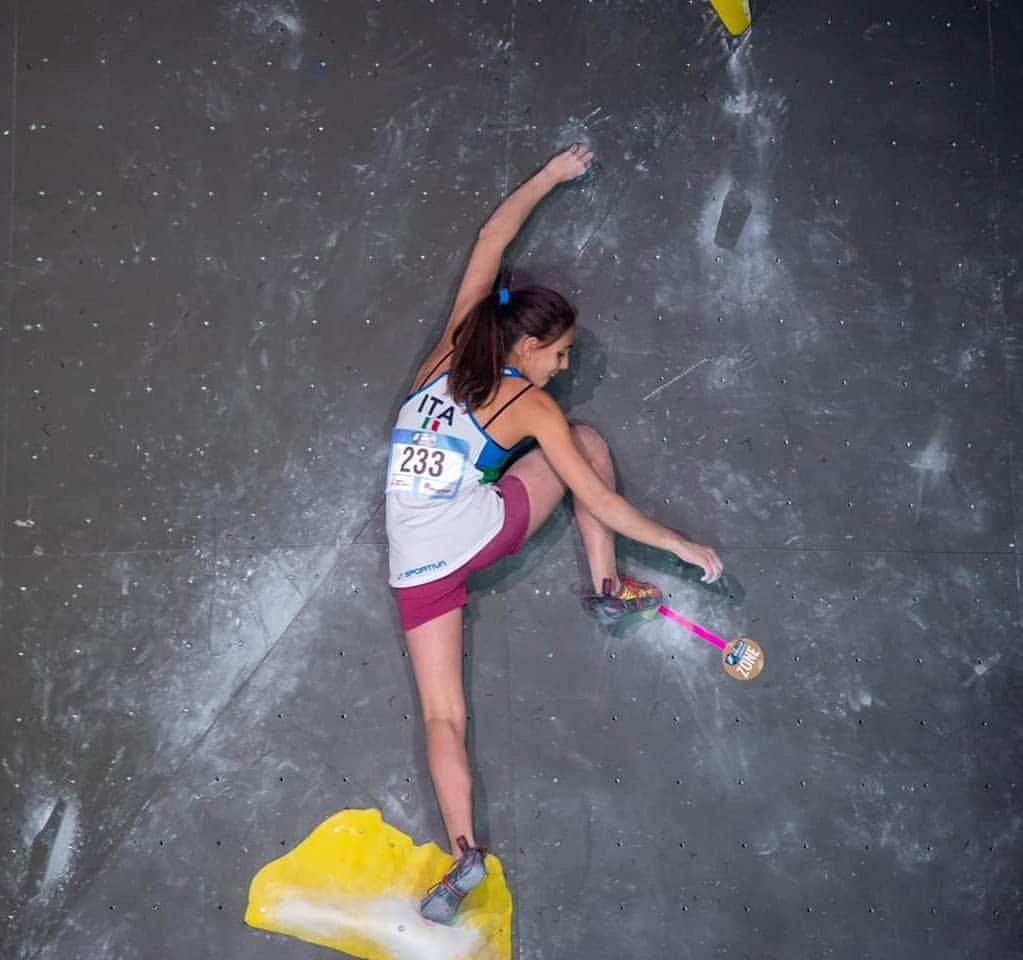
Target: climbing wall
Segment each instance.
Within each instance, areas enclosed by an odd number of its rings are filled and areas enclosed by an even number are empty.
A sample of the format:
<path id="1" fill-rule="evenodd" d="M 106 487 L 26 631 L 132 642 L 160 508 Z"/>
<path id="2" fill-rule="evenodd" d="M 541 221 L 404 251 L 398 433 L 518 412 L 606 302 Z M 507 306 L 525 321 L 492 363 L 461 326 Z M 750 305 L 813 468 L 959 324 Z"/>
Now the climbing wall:
<path id="1" fill-rule="evenodd" d="M 508 256 L 513 283 L 539 279 L 571 295 L 583 320 L 572 373 L 551 388 L 569 414 L 607 435 L 626 496 L 642 510 L 720 551 L 730 573 L 724 589 L 708 590 L 668 557 L 622 542 L 622 569 L 659 580 L 676 610 L 726 637 L 748 635 L 763 644 L 768 665 L 753 683 L 729 679 L 715 650 L 666 620 L 606 631 L 584 617 L 574 593 L 587 580 L 579 540 L 565 509 L 515 558 L 477 577 L 464 632 L 479 833 L 501 857 L 513 897 L 515 958 L 1023 958 L 1019 583 L 1023 506 L 1023 227 L 1023 15 L 1010 1 L 755 3 L 752 33 L 731 41 L 708 3 L 653 1 L 243 0 L 142 4 L 0 3 L 0 190 L 5 310 L 0 341 L 0 956 L 14 960 L 321 957 L 325 950 L 243 925 L 250 879 L 339 809 L 372 807 L 418 843 L 441 840 L 409 666 L 387 585 L 381 490 L 387 432 L 407 382 L 441 327 L 475 230 L 502 196 L 556 149 L 581 140 L 599 156 L 588 178 L 546 200 Z"/>

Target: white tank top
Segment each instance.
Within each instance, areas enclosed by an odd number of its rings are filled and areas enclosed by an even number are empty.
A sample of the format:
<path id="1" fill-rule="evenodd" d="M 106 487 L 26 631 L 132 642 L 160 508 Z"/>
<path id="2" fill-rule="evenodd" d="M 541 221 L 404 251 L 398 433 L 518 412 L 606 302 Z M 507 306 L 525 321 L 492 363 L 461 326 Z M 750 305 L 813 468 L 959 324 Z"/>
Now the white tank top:
<path id="1" fill-rule="evenodd" d="M 401 406 L 391 438 L 386 487 L 386 525 L 389 548 L 389 585 L 396 587 L 409 587 L 441 579 L 465 564 L 499 532 L 504 522 L 504 502 L 493 484 L 512 452 L 493 441 L 470 412 L 454 403 L 448 390 L 448 373 L 444 372 L 410 395 Z M 505 367 L 504 375 L 524 379 L 519 371 Z"/>

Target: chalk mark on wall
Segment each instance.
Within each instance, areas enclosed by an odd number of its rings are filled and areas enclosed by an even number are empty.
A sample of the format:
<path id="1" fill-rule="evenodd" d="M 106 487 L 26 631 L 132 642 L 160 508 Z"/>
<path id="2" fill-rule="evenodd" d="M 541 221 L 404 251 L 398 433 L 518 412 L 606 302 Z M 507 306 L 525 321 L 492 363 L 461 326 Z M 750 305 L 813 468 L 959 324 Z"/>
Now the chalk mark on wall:
<path id="1" fill-rule="evenodd" d="M 707 357 L 698 361 L 668 381 L 656 388 L 643 398 L 644 401 L 649 400 L 688 375 L 704 364 L 711 362 L 712 358 Z"/>

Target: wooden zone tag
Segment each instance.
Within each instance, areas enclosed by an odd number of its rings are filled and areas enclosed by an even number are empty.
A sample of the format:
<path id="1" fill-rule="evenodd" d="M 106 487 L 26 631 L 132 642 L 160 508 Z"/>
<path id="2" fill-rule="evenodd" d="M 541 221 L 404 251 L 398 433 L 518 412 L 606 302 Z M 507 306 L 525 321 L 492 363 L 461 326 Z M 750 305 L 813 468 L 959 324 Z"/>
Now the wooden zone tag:
<path id="1" fill-rule="evenodd" d="M 678 624 L 722 651 L 722 664 L 726 673 L 732 678 L 742 680 L 751 680 L 759 676 L 764 664 L 764 654 L 759 644 L 748 638 L 737 638 L 728 642 L 710 631 L 689 620 L 674 610 L 662 604 L 657 610 L 660 615 Z"/>
<path id="2" fill-rule="evenodd" d="M 748 638 L 737 638 L 727 643 L 722 652 L 722 664 L 725 671 L 730 677 L 740 680 L 752 680 L 759 676 L 764 666 L 764 654 L 759 644 Z"/>

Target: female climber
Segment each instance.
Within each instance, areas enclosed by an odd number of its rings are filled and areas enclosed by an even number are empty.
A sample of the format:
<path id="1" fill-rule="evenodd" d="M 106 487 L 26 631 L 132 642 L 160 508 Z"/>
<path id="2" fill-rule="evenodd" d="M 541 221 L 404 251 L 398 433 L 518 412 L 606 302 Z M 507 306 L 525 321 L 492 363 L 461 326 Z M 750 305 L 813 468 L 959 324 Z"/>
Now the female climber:
<path id="1" fill-rule="evenodd" d="M 421 702 L 429 769 L 456 863 L 424 897 L 420 909 L 424 918 L 450 924 L 465 895 L 483 879 L 486 849 L 475 842 L 471 813 L 471 782 L 465 742 L 466 710 L 463 687 L 462 618 L 469 575 L 519 550 L 570 490 L 594 590 L 583 597 L 584 608 L 605 625 L 659 606 L 662 593 L 656 586 L 618 574 L 613 540 L 616 533 L 661 549 L 703 569 L 707 583 L 721 576 L 722 564 L 714 550 L 689 541 L 639 512 L 615 491 L 615 478 L 607 444 L 593 428 L 571 424 L 544 388 L 558 372 L 567 369 L 575 331 L 576 311 L 561 295 L 547 288 L 494 289 L 503 253 L 539 201 L 554 188 L 585 173 L 593 159 L 591 151 L 577 144 L 554 157 L 502 202 L 479 231 L 444 332 L 419 369 L 392 431 L 387 477 L 386 515 L 390 576 Z M 539 444 L 503 471 L 514 446 L 528 436 Z"/>

